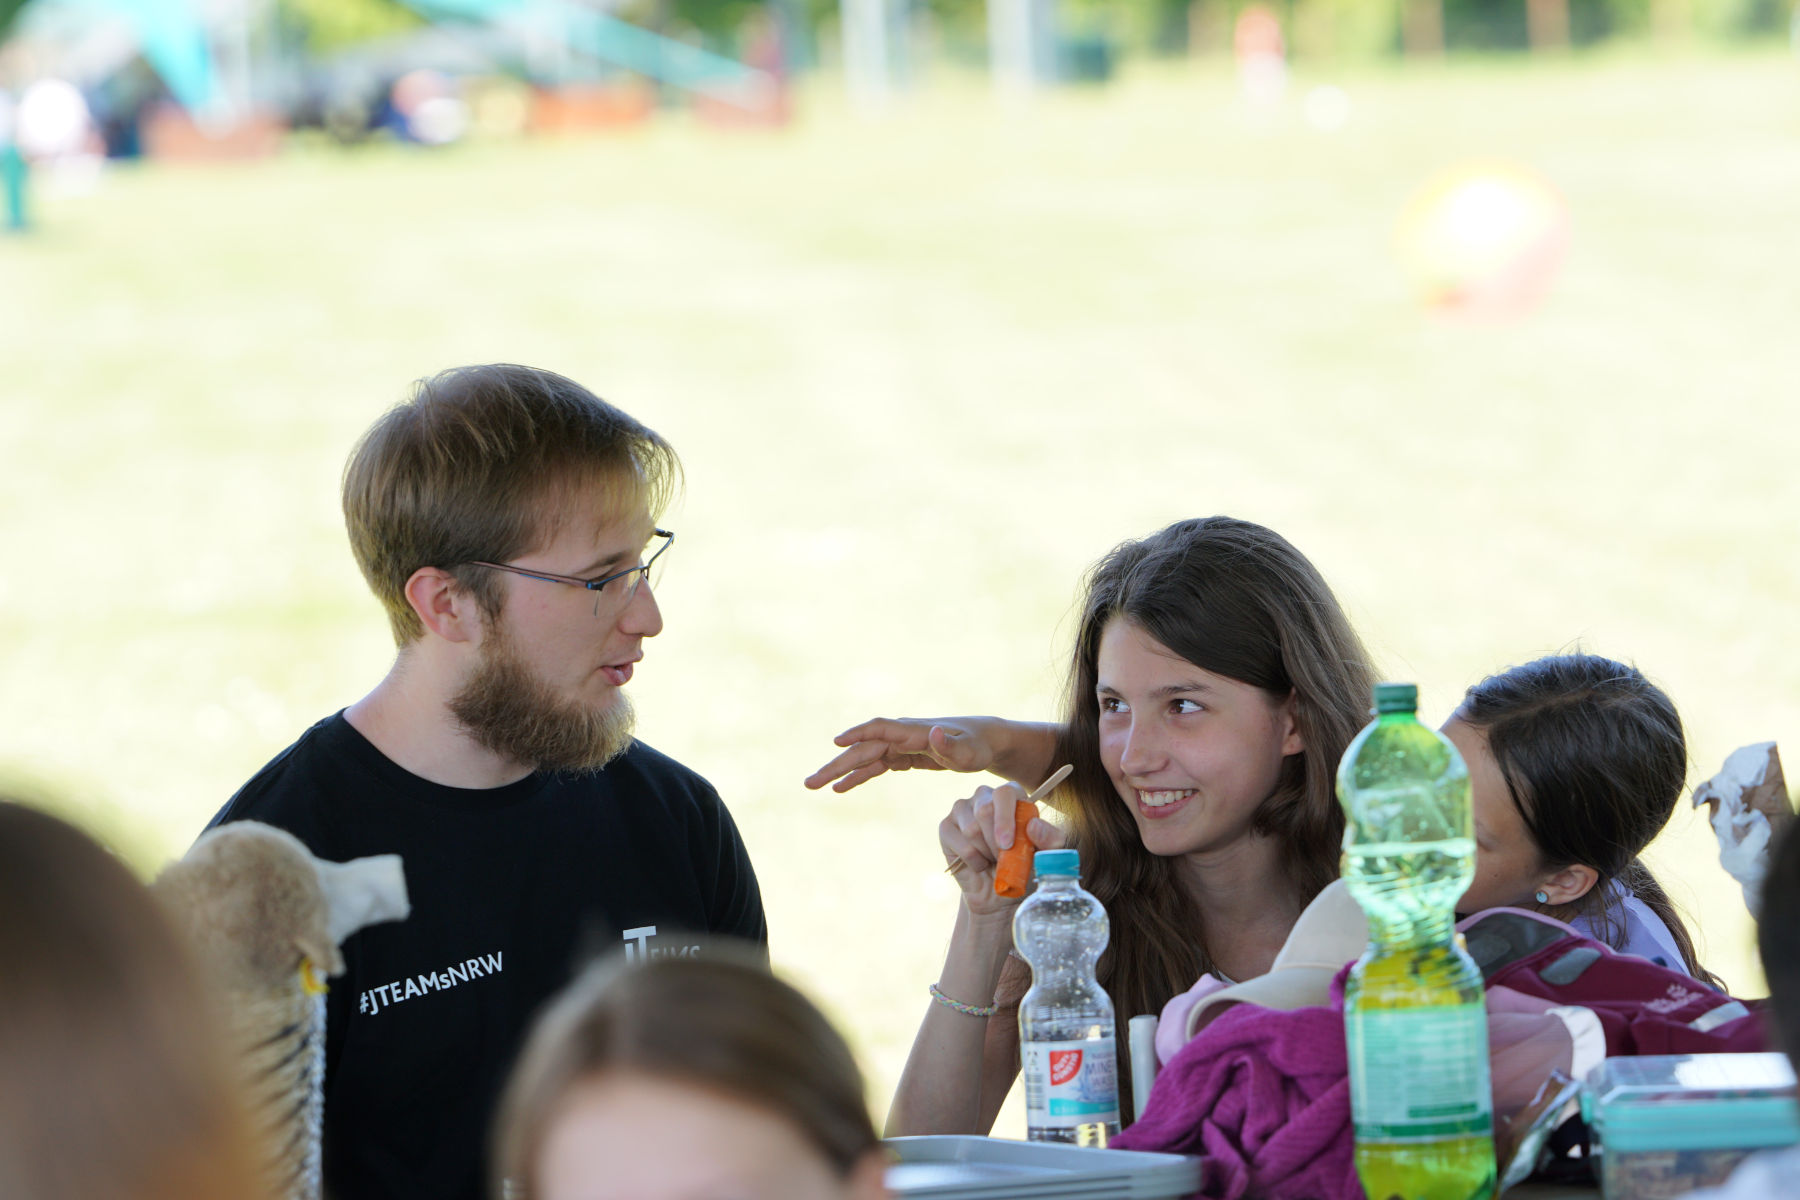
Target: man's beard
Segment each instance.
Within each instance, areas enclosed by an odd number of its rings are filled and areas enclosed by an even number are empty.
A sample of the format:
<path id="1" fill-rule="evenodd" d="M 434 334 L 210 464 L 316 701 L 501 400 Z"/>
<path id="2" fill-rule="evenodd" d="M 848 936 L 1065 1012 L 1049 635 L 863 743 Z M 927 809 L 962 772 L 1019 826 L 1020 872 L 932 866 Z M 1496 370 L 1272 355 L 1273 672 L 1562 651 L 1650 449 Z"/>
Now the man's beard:
<path id="1" fill-rule="evenodd" d="M 628 698 L 620 692 L 609 707 L 598 710 L 558 696 L 516 654 L 496 618 L 489 627 L 478 665 L 449 705 L 452 714 L 481 747 L 514 762 L 553 772 L 598 770 L 627 749 L 633 740 L 635 715 Z"/>

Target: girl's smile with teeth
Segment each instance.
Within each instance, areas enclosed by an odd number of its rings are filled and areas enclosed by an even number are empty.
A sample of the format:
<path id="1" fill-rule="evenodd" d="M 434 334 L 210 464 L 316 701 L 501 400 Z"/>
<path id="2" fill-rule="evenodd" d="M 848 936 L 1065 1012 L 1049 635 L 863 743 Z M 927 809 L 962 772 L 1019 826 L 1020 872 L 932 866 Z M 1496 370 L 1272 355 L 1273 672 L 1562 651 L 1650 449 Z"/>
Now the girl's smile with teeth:
<path id="1" fill-rule="evenodd" d="M 1143 805 L 1153 808 L 1163 807 L 1193 795 L 1196 789 L 1162 789 L 1156 790 L 1138 789 L 1138 798 Z"/>

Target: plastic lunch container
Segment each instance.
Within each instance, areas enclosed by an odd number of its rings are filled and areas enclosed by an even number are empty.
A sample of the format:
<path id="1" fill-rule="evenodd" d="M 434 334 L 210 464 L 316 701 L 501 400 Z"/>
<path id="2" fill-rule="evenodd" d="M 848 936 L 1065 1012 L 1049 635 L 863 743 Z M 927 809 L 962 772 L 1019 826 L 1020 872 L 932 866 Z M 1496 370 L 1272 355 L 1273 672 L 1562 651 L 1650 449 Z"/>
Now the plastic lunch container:
<path id="1" fill-rule="evenodd" d="M 1672 1200 L 1693 1190 L 1723 1183 L 1742 1159 L 1756 1151 L 1800 1143 L 1800 1111 L 1795 1098 L 1795 1076 L 1786 1057 L 1776 1052 L 1607 1058 L 1589 1074 L 1581 1094 L 1582 1115 L 1588 1123 L 1604 1200 Z"/>
<path id="2" fill-rule="evenodd" d="M 1174 1200 L 1200 1190 L 1203 1160 L 1180 1155 L 1080 1147 L 1066 1144 L 1019 1141 L 974 1136 L 932 1135 L 890 1138 L 884 1141 L 894 1160 L 887 1173 L 887 1186 L 895 1197 L 905 1200 L 1150 1200 Z"/>

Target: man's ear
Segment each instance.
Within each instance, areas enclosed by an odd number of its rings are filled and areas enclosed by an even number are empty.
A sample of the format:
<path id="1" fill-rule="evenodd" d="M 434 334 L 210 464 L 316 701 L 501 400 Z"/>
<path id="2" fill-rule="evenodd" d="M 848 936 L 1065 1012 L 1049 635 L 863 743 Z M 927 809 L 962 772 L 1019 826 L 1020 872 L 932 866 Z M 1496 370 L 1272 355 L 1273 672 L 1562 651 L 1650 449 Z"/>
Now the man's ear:
<path id="1" fill-rule="evenodd" d="M 1292 690 L 1279 707 L 1279 727 L 1283 732 L 1282 754 L 1284 757 L 1302 753 L 1305 749 L 1304 737 L 1299 730 L 1297 716 L 1299 703 L 1296 691 Z"/>
<path id="2" fill-rule="evenodd" d="M 1598 873 L 1596 869 L 1585 864 L 1572 864 L 1541 880 L 1539 886 L 1548 897 L 1548 903 L 1552 905 L 1565 905 L 1574 903 L 1588 894 L 1598 881 Z"/>
<path id="3" fill-rule="evenodd" d="M 450 573 L 435 567 L 421 567 L 407 580 L 404 593 L 412 609 L 429 632 L 447 641 L 460 643 L 478 640 L 483 627 L 483 615 L 473 596 L 461 587 Z"/>

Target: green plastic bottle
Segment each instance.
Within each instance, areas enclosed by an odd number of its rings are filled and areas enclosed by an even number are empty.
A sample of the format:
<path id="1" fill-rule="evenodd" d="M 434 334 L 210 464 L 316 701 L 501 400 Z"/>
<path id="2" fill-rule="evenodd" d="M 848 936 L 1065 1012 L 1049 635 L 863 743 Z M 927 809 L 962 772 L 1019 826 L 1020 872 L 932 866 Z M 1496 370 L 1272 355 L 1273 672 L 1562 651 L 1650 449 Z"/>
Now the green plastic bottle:
<path id="1" fill-rule="evenodd" d="M 1345 1014 L 1357 1173 L 1369 1200 L 1489 1200 L 1496 1183 L 1483 977 L 1454 928 L 1454 906 L 1473 879 L 1475 851 L 1467 769 L 1453 745 L 1416 719 L 1417 689 L 1413 684 L 1382 683 L 1374 688 L 1376 718 L 1350 744 L 1339 767 L 1336 789 L 1348 819 L 1343 842 L 1342 877 L 1368 917 L 1371 941 L 1345 985 Z"/>

